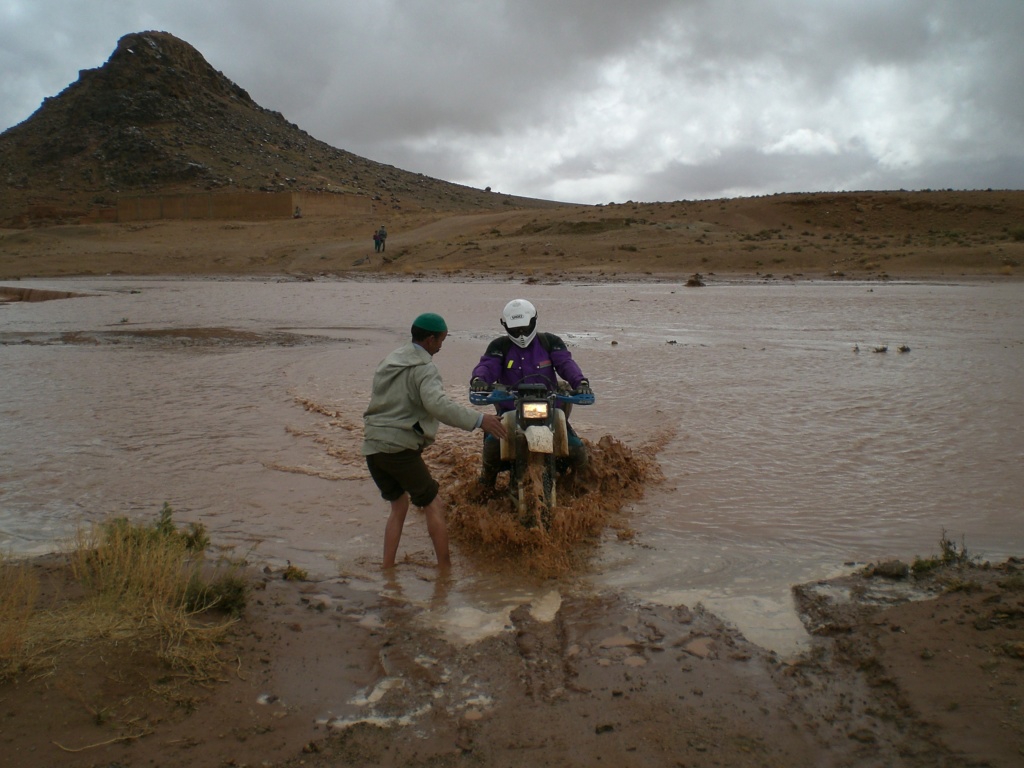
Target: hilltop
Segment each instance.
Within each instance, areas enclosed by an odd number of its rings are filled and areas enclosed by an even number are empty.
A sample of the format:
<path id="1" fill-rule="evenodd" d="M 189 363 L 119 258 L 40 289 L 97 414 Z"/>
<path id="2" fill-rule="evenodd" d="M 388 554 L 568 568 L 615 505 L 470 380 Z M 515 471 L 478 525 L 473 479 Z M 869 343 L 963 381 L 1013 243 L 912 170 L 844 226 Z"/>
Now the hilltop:
<path id="1" fill-rule="evenodd" d="M 197 49 L 167 32 L 149 31 L 124 35 L 103 67 L 79 71 L 79 79 L 55 97 L 47 98 L 32 116 L 0 135 L 0 225 L 15 223 L 29 205 L 47 206 L 64 213 L 65 220 L 94 206 L 114 205 L 120 195 L 163 194 L 205 191 L 316 191 L 364 195 L 395 211 L 405 207 L 462 211 L 499 209 L 504 205 L 551 205 L 462 186 L 381 164 L 319 141 L 280 114 L 257 104 L 246 91 L 208 63 Z"/>

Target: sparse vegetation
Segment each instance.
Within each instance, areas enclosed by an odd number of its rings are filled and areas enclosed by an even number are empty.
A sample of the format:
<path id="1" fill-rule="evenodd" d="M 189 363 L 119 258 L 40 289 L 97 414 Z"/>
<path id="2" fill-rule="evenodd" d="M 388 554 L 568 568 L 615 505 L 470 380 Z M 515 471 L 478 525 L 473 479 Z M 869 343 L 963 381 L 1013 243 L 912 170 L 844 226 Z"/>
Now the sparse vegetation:
<path id="1" fill-rule="evenodd" d="M 289 563 L 288 564 L 282 575 L 282 578 L 287 581 L 304 581 L 308 580 L 308 575 L 307 571 Z"/>
<path id="2" fill-rule="evenodd" d="M 922 575 L 930 572 L 940 567 L 962 565 L 970 563 L 973 559 L 968 554 L 965 544 L 962 539 L 960 545 L 948 538 L 947 531 L 943 529 L 939 544 L 940 550 L 940 555 L 925 558 L 915 557 L 910 570 L 916 575 Z"/>
<path id="3" fill-rule="evenodd" d="M 23 563 L 7 563 L 0 557 L 0 681 L 19 671 L 23 659 L 29 626 L 39 589 L 38 581 Z"/>
<path id="4" fill-rule="evenodd" d="M 234 565 L 214 566 L 205 562 L 204 552 L 209 543 L 204 527 L 193 524 L 182 530 L 173 523 L 173 510 L 165 503 L 156 523 L 147 525 L 116 517 L 78 534 L 66 558 L 71 578 L 81 589 L 80 597 L 60 604 L 38 605 L 39 584 L 26 563 L 0 563 L 0 681 L 24 671 L 54 666 L 63 648 L 107 640 L 137 644 L 153 642 L 159 645 L 159 657 L 172 669 L 191 679 L 206 679 L 220 663 L 216 650 L 232 620 L 245 608 L 247 585 Z M 229 618 L 199 620 L 197 615 L 215 608 Z"/>

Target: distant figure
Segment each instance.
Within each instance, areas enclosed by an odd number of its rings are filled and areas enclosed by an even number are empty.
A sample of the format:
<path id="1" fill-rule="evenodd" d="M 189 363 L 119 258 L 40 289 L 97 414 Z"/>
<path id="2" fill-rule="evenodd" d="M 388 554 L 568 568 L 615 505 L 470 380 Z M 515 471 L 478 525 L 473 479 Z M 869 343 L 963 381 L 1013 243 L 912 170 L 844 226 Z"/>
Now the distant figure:
<path id="1" fill-rule="evenodd" d="M 293 214 L 293 218 L 297 219 L 302 217 L 301 210 L 299 206 L 296 206 Z"/>
<path id="2" fill-rule="evenodd" d="M 387 232 L 385 226 L 381 225 L 379 229 L 377 234 L 379 239 L 380 245 L 380 251 L 386 251 L 386 242 Z"/>
<path id="3" fill-rule="evenodd" d="M 374 231 L 373 238 L 375 252 L 380 252 L 382 248 L 382 241 L 379 232 Z"/>

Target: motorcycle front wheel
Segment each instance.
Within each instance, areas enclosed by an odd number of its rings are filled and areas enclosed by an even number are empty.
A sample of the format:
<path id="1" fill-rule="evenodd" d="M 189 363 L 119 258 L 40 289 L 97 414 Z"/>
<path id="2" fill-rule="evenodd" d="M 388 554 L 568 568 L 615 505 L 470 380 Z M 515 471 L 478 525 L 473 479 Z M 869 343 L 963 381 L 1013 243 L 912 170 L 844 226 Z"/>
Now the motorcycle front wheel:
<path id="1" fill-rule="evenodd" d="M 546 529 L 550 528 L 557 501 L 557 475 L 554 455 L 524 451 L 518 455 L 515 468 L 515 498 L 520 523 L 526 527 L 541 525 Z"/>

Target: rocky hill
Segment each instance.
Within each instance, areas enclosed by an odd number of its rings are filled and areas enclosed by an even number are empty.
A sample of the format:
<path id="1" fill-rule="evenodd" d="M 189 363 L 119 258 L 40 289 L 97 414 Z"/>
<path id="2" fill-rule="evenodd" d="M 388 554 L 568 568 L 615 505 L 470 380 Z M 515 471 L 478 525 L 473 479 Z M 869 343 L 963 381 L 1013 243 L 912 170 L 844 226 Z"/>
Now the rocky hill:
<path id="1" fill-rule="evenodd" d="M 0 135 L 0 225 L 17 224 L 31 205 L 73 214 L 93 206 L 112 205 L 120 195 L 218 190 L 325 191 L 373 196 L 393 208 L 467 211 L 553 205 L 452 184 L 368 160 L 315 139 L 279 113 L 260 107 L 244 89 L 213 68 L 194 47 L 168 33 L 151 31 L 125 35 L 103 67 L 81 71 L 78 80 L 55 97 L 47 98 L 32 116 Z"/>

